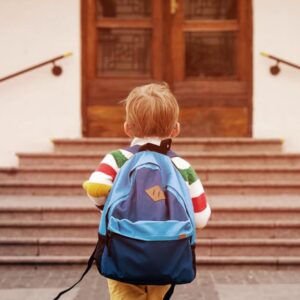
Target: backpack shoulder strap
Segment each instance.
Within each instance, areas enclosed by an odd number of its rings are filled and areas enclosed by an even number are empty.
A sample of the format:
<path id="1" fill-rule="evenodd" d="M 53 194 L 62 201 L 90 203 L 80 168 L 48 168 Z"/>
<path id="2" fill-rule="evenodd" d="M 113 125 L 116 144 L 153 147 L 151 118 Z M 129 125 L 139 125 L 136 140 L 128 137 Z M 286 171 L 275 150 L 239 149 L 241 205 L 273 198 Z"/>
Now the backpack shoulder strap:
<path id="1" fill-rule="evenodd" d="M 175 284 L 171 284 L 170 288 L 169 289 L 166 293 L 163 299 L 164 300 L 169 300 L 174 292 L 175 286 Z"/>
<path id="2" fill-rule="evenodd" d="M 173 139 L 164 139 L 166 140 L 162 140 L 160 145 L 156 145 L 151 143 L 149 143 L 142 145 L 137 145 L 131 146 L 125 149 L 133 154 L 137 154 L 138 152 L 147 151 L 151 151 L 163 154 L 169 156 L 170 158 L 178 156 L 175 152 L 171 150 L 172 140 Z"/>
<path id="3" fill-rule="evenodd" d="M 151 143 L 143 144 L 145 145 L 140 146 L 139 151 L 140 152 L 148 150 L 151 151 L 156 152 L 167 155 L 167 154 L 171 147 L 172 141 L 171 139 L 167 139 L 162 141 L 161 142 L 159 146 Z"/>
<path id="4" fill-rule="evenodd" d="M 89 271 L 91 268 L 95 259 L 95 255 L 98 247 L 98 242 L 93 252 L 88 261 L 86 269 L 83 273 L 78 281 L 70 287 L 60 292 L 53 300 L 58 300 L 62 295 L 66 293 L 72 289 L 79 283 L 80 283 L 85 276 Z"/>

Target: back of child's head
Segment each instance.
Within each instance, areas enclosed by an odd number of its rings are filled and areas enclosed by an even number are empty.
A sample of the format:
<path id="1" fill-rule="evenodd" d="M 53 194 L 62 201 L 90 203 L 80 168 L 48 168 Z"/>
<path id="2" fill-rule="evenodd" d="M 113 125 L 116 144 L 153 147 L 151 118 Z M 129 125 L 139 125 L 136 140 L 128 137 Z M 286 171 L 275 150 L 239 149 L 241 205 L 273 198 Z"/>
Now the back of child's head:
<path id="1" fill-rule="evenodd" d="M 134 88 L 125 100 L 126 106 L 126 122 L 135 137 L 168 137 L 178 122 L 179 112 L 179 107 L 176 99 L 170 90 L 167 84 L 159 84 L 153 83 Z"/>

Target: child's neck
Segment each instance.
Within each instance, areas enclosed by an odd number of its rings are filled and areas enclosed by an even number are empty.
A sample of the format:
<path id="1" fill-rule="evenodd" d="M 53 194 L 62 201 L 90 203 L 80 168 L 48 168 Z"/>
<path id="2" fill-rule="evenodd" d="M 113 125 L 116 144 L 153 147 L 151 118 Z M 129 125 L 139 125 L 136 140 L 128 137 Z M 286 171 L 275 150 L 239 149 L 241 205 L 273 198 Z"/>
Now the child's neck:
<path id="1" fill-rule="evenodd" d="M 160 145 L 161 141 L 167 138 L 151 137 L 143 137 L 145 138 L 134 137 L 131 143 L 131 146 L 136 145 L 142 145 L 147 143 L 151 143 L 156 145 Z"/>

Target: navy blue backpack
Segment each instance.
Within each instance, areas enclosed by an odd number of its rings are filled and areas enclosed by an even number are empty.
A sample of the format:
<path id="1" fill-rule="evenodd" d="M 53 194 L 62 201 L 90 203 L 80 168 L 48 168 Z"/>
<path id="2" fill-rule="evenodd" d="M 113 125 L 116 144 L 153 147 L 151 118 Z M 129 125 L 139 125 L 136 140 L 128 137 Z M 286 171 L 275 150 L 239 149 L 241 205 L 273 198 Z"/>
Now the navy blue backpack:
<path id="1" fill-rule="evenodd" d="M 176 284 L 182 284 L 191 282 L 196 277 L 195 250 L 196 233 L 193 208 L 191 198 L 187 186 L 179 172 L 171 161 L 171 157 L 175 155 L 170 149 L 171 140 L 164 140 L 159 147 L 151 143 L 126 149 L 137 153 L 122 166 L 118 173 L 105 204 L 100 222 L 97 245 L 80 280 L 70 288 L 60 293 L 55 300 L 75 286 L 86 274 L 95 259 L 99 272 L 105 277 L 132 284 L 151 285 L 161 285 L 172 284 L 164 299 L 170 299 Z"/>

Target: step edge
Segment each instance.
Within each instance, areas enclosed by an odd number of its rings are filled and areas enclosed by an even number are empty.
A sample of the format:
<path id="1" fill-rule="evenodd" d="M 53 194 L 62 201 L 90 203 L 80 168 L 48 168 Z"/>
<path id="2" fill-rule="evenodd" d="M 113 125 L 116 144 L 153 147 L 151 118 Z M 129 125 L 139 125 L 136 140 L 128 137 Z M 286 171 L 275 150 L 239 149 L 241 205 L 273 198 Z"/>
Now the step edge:
<path id="1" fill-rule="evenodd" d="M 287 188 L 300 188 L 300 181 L 269 181 L 265 182 L 257 181 L 259 182 L 247 181 L 206 181 L 202 180 L 203 187 L 211 187 L 209 188 L 218 187 L 225 188 L 223 187 L 244 188 L 274 188 L 278 189 Z M 33 181 L 25 181 L 8 180 L 0 183 L 0 187 L 17 187 L 15 186 L 22 187 L 54 187 L 58 188 L 73 187 L 82 187 L 83 181 L 75 180 L 71 180 L 63 182 L 61 181 L 55 181 L 51 182 L 48 180 L 44 182 L 40 180 L 39 182 Z"/>
<path id="2" fill-rule="evenodd" d="M 249 159 L 256 158 L 300 158 L 300 153 L 286 153 L 278 152 L 280 153 L 260 152 L 262 153 L 249 152 L 237 153 L 233 152 L 229 153 L 223 152 L 211 152 L 213 153 L 190 151 L 181 151 L 177 154 L 182 157 L 217 158 L 251 158 Z M 28 157 L 33 159 L 38 158 L 87 158 L 85 159 L 93 158 L 97 158 L 105 156 L 107 153 L 107 151 L 100 151 L 96 153 L 86 153 L 80 152 L 76 153 L 72 152 L 68 153 L 44 152 L 38 152 L 34 153 L 26 152 L 17 152 L 16 155 L 20 158 L 28 158 Z"/>
<path id="3" fill-rule="evenodd" d="M 84 220 L 76 221 L 69 221 L 55 220 L 51 221 L 47 220 L 27 221 L 22 221 L 0 220 L 0 226 L 5 227 L 13 226 L 16 227 L 22 227 L 26 226 L 29 227 L 36 226 L 41 227 L 45 226 L 52 227 L 63 227 L 76 226 L 81 227 L 85 226 L 87 227 L 92 226 L 99 225 L 99 222 L 95 221 L 82 221 Z M 217 221 L 212 220 L 208 224 L 206 228 L 219 227 L 265 227 L 269 228 L 286 227 L 300 227 L 300 221 L 255 221 L 251 220 L 247 221 Z"/>
<path id="4" fill-rule="evenodd" d="M 224 143 L 229 144 L 227 143 L 249 144 L 270 144 L 281 145 L 285 142 L 279 138 L 232 138 L 207 138 L 183 137 L 179 137 L 173 140 L 173 144 L 196 143 L 204 143 L 213 144 Z M 105 144 L 120 142 L 121 143 L 129 143 L 132 141 L 125 137 L 115 137 L 113 138 L 73 138 L 75 139 L 69 138 L 55 138 L 51 140 L 54 144 L 81 144 L 85 143 L 98 144 L 104 143 Z"/>
<path id="5" fill-rule="evenodd" d="M 52 212 L 62 213 L 65 212 L 76 212 L 74 213 L 84 212 L 99 213 L 99 211 L 94 207 L 88 204 L 84 206 L 72 206 L 74 207 L 66 206 L 54 206 L 56 205 L 50 206 L 19 206 L 15 205 L 9 206 L 0 206 L 0 213 L 10 212 L 8 213 L 15 212 L 19 213 L 26 212 L 32 212 L 37 213 L 47 212 L 45 213 Z M 300 212 L 300 203 L 299 206 L 274 206 L 270 207 L 266 206 L 251 206 L 247 207 L 225 206 L 224 207 L 220 206 L 212 207 L 213 212 L 235 212 L 233 213 L 242 212 L 240 213 L 247 212 L 273 212 L 277 213 L 288 212 L 286 213 L 295 212 Z"/>
<path id="6" fill-rule="evenodd" d="M 193 167 L 195 171 L 202 172 L 262 172 L 266 173 L 271 172 L 300 172 L 300 167 L 296 166 L 276 166 L 278 165 L 272 166 L 246 166 L 242 167 L 233 165 L 234 166 L 225 166 L 207 167 L 203 167 L 195 165 Z M 9 167 L 0 167 L 0 172 L 7 173 L 12 175 L 16 175 L 20 172 L 70 172 L 91 172 L 95 170 L 92 167 L 88 168 L 89 167 L 74 166 L 74 167 L 67 165 L 63 167 L 60 166 L 58 167 L 53 166 L 49 167 L 44 166 L 39 167 L 31 166 Z"/>
<path id="7" fill-rule="evenodd" d="M 274 257 L 259 257 L 261 256 L 253 257 L 242 256 L 230 257 L 220 257 L 196 256 L 196 263 L 199 264 L 214 265 L 212 264 L 241 265 L 245 264 L 256 265 L 300 265 L 300 257 L 286 257 L 282 256 Z M 0 264 L 4 265 L 5 264 L 86 264 L 88 260 L 88 256 L 25 256 L 21 257 L 15 256 L 0 256 Z"/>
<path id="8" fill-rule="evenodd" d="M 196 245 L 200 247 L 203 246 L 259 246 L 276 246 L 287 247 L 300 246 L 300 239 L 283 239 L 279 238 L 255 239 L 238 239 L 233 238 L 223 239 L 202 239 L 196 238 Z M 6 237 L 8 238 L 0 237 L 0 246 L 7 245 L 43 245 L 41 246 L 50 245 L 96 245 L 98 239 L 94 238 L 59 238 L 55 237 L 43 238 L 32 238 L 28 237 L 26 238 L 22 237 L 18 238 Z"/>

